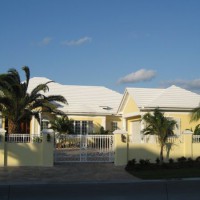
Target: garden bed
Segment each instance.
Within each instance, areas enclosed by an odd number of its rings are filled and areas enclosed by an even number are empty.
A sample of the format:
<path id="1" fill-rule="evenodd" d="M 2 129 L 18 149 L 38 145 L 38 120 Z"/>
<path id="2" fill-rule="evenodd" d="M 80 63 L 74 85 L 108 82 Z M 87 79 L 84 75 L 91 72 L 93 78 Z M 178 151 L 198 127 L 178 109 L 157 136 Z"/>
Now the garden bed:
<path id="1" fill-rule="evenodd" d="M 137 163 L 134 159 L 128 162 L 127 166 L 125 168 L 129 173 L 139 178 L 144 179 L 170 179 L 191 178 L 196 178 L 200 177 L 200 160 L 199 156 L 195 161 L 190 158 L 187 159 L 183 157 L 182 157 L 176 160 L 176 162 L 171 159 L 170 159 L 168 163 L 166 163 L 160 164 L 159 162 L 155 163 L 150 163 L 149 160 L 142 160 L 142 159 Z"/>

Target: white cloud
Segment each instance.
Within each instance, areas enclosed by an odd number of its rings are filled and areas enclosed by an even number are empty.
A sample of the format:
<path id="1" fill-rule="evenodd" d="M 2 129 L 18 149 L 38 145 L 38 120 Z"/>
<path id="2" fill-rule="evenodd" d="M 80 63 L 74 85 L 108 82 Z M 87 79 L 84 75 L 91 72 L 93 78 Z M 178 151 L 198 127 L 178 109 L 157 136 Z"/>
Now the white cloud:
<path id="1" fill-rule="evenodd" d="M 178 80 L 167 81 L 163 81 L 161 84 L 161 85 L 166 86 L 174 85 L 179 86 L 186 89 L 196 91 L 200 91 L 200 79 L 189 80 L 177 79 Z"/>
<path id="2" fill-rule="evenodd" d="M 82 38 L 75 40 L 67 40 L 62 42 L 62 45 L 69 46 L 76 46 L 83 45 L 81 44 L 87 43 L 92 41 L 92 38 L 90 37 L 82 37 Z"/>
<path id="3" fill-rule="evenodd" d="M 47 37 L 43 38 L 39 43 L 38 41 L 37 46 L 45 46 L 49 45 L 52 40 L 52 38 L 50 37 Z"/>
<path id="4" fill-rule="evenodd" d="M 149 81 L 153 79 L 156 75 L 156 72 L 153 70 L 152 70 L 141 69 L 137 71 L 127 75 L 126 76 L 119 79 L 118 83 L 134 83 L 138 82 Z"/>

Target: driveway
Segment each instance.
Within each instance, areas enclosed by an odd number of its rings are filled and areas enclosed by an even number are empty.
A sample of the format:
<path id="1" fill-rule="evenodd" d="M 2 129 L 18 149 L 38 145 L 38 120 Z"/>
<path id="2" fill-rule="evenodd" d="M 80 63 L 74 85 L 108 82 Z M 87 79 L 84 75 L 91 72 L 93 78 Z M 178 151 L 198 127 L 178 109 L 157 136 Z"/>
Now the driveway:
<path id="1" fill-rule="evenodd" d="M 116 166 L 112 163 L 66 163 L 68 164 L 56 165 L 53 167 L 4 167 L 0 168 L 0 178 L 1 176 L 0 183 L 1 185 L 10 184 L 45 184 L 68 183 L 77 183 L 92 182 L 97 183 L 102 182 L 100 183 L 106 182 L 110 183 L 123 182 L 131 182 L 139 180 L 126 172 L 123 167 Z"/>

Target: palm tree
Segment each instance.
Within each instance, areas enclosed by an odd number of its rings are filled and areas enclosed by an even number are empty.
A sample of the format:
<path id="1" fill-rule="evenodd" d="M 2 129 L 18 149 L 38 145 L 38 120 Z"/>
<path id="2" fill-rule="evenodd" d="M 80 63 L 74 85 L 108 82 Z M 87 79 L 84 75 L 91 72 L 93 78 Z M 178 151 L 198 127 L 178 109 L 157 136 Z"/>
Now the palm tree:
<path id="1" fill-rule="evenodd" d="M 66 115 L 61 117 L 56 117 L 54 120 L 50 121 L 51 127 L 49 128 L 52 128 L 56 133 L 56 143 L 58 144 L 56 144 L 58 148 L 59 148 L 65 145 L 66 143 L 66 135 L 70 133 L 74 133 L 74 129 L 73 120 L 69 120 L 69 119 Z"/>
<path id="2" fill-rule="evenodd" d="M 193 132 L 193 135 L 200 135 L 200 124 L 197 124 L 194 129 L 194 131 L 192 128 L 188 129 L 185 129 L 190 131 Z"/>
<path id="3" fill-rule="evenodd" d="M 51 128 L 55 131 L 56 131 L 60 134 L 66 134 L 73 133 L 74 131 L 73 120 L 69 120 L 69 119 L 66 115 L 61 117 L 56 117 L 54 120 L 50 121 L 51 127 L 49 128 Z"/>
<path id="4" fill-rule="evenodd" d="M 164 116 L 164 114 L 157 108 L 156 108 L 153 113 L 153 115 L 150 113 L 146 113 L 143 117 L 143 119 L 147 124 L 146 128 L 143 129 L 143 133 L 146 135 L 155 135 L 159 138 L 158 139 L 160 146 L 160 163 L 162 164 L 164 159 L 163 156 L 163 151 L 167 141 L 167 137 L 171 135 L 173 135 L 173 131 L 175 127 L 176 125 L 177 127 L 177 122 Z"/>
<path id="5" fill-rule="evenodd" d="M 66 99 L 60 95 L 54 95 L 46 96 L 43 94 L 49 90 L 48 85 L 51 81 L 43 84 L 39 84 L 28 94 L 28 89 L 30 77 L 30 69 L 26 66 L 21 69 L 25 72 L 26 80 L 23 82 L 21 81 L 19 73 L 16 69 L 12 69 L 8 70 L 8 72 L 4 74 L 0 74 L 0 111 L 2 114 L 2 116 L 8 119 L 8 133 L 16 133 L 20 131 L 20 124 L 26 120 L 30 120 L 33 115 L 39 120 L 39 115 L 40 111 L 45 110 L 43 111 L 53 113 L 60 114 L 64 114 L 58 110 L 58 105 L 54 102 L 67 103 Z"/>
<path id="6" fill-rule="evenodd" d="M 191 119 L 191 121 L 198 121 L 200 118 L 200 107 L 196 107 L 196 108 L 192 110 Z"/>

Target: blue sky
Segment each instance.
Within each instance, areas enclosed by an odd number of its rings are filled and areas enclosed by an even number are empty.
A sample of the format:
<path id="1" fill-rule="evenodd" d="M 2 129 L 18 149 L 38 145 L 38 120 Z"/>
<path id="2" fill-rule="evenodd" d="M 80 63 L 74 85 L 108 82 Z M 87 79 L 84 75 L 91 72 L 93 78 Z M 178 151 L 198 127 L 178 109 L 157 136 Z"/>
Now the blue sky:
<path id="1" fill-rule="evenodd" d="M 97 0 L 0 0 L 0 73 L 4 73 L 10 68 L 16 68 L 21 72 L 21 67 L 25 65 L 29 66 L 31 71 L 31 77 L 38 76 L 46 77 L 62 84 L 85 85 L 99 85 L 104 86 L 122 93 L 126 87 L 166 87 L 173 84 L 195 91 L 200 92 L 200 86 L 200 4 L 200 0 Z"/>

